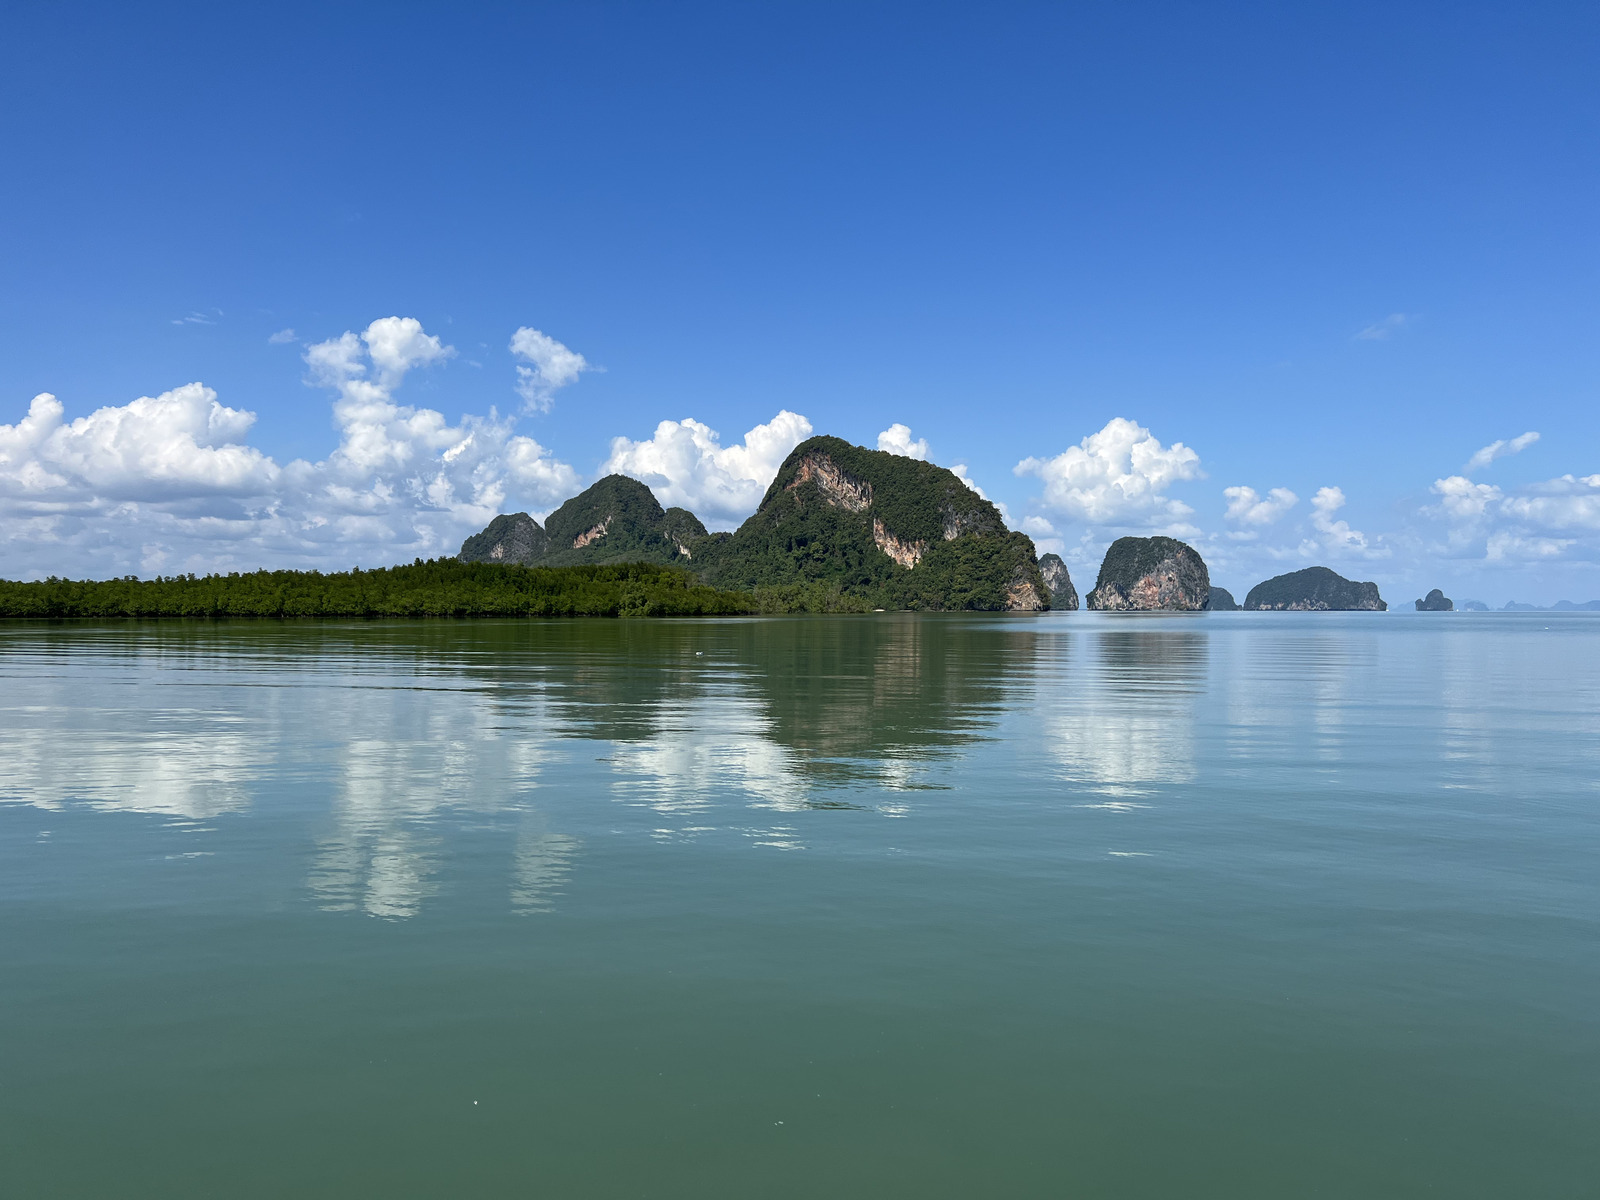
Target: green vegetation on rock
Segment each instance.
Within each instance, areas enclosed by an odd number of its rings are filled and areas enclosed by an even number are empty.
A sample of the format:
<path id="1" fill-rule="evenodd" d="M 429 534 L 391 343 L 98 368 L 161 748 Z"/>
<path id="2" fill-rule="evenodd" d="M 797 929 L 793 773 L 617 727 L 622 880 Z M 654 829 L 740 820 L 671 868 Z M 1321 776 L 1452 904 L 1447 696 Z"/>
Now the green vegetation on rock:
<path id="1" fill-rule="evenodd" d="M 1156 536 L 1144 538 L 1126 537 L 1115 540 L 1106 552 L 1095 587 L 1088 596 L 1089 609 L 1151 611 L 1160 610 L 1197 611 L 1207 608 L 1211 591 L 1207 567 L 1198 553 L 1188 545 L 1171 537 Z"/>
<path id="2" fill-rule="evenodd" d="M 463 562 L 500 562 L 524 565 L 530 565 L 546 553 L 549 542 L 546 532 L 528 513 L 522 513 L 496 516 L 483 531 L 466 539 L 458 556 Z"/>
<path id="3" fill-rule="evenodd" d="M 1052 609 L 1074 611 L 1079 608 L 1079 597 L 1063 559 L 1055 553 L 1048 553 L 1037 559 L 1041 575 L 1050 593 Z"/>
<path id="4" fill-rule="evenodd" d="M 945 610 L 1037 609 L 1049 606 L 1049 596 L 1027 535 L 1007 531 L 997 509 L 950 471 L 930 463 L 855 446 L 835 437 L 814 437 L 796 447 L 783 464 L 757 510 L 734 534 L 710 535 L 691 544 L 694 567 L 716 586 L 755 589 L 772 596 L 799 587 L 797 595 L 837 597 L 868 607 Z"/>
<path id="5" fill-rule="evenodd" d="M 544 523 L 550 544 L 541 565 L 564 565 L 587 562 L 655 561 L 665 563 L 686 563 L 690 542 L 707 534 L 702 522 L 681 507 L 665 511 L 645 484 L 630 477 L 615 474 L 604 478 L 555 510 Z"/>
<path id="6" fill-rule="evenodd" d="M 1452 600 L 1444 596 L 1441 589 L 1434 588 L 1425 597 L 1414 602 L 1415 611 L 1453 611 L 1454 607 Z"/>
<path id="7" fill-rule="evenodd" d="M 1212 611 L 1237 611 L 1240 607 L 1228 589 L 1214 586 L 1210 588 L 1208 608 Z"/>
<path id="8" fill-rule="evenodd" d="M 230 618 L 234 617 L 301 618 L 551 616 L 668 616 L 733 614 L 757 611 L 763 603 L 755 596 L 708 588 L 686 570 L 647 563 L 546 568 L 437 559 L 384 569 L 330 573 L 290 571 L 98 581 L 47 580 L 35 582 L 0 581 L 0 617 L 65 618 Z"/>
<path id="9" fill-rule="evenodd" d="M 1253 587 L 1246 597 L 1244 608 L 1248 610 L 1339 611 L 1357 610 L 1385 611 L 1388 605 L 1381 599 L 1376 583 L 1351 581 L 1323 566 L 1315 566 L 1269 579 Z"/>

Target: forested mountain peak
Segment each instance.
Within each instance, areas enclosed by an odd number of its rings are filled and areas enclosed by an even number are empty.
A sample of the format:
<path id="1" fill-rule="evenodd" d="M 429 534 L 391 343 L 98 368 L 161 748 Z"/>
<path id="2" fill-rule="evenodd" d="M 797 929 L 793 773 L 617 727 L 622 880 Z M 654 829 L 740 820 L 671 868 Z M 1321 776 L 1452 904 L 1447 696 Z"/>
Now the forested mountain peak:
<path id="1" fill-rule="evenodd" d="M 1007 531 L 997 509 L 952 471 L 928 462 L 856 446 L 836 437 L 817 436 L 799 444 L 782 464 L 757 510 L 731 537 L 709 538 L 695 546 L 696 566 L 723 586 L 829 588 L 886 607 L 1038 610 L 1050 606 L 1050 593 L 1040 575 L 1030 538 Z"/>

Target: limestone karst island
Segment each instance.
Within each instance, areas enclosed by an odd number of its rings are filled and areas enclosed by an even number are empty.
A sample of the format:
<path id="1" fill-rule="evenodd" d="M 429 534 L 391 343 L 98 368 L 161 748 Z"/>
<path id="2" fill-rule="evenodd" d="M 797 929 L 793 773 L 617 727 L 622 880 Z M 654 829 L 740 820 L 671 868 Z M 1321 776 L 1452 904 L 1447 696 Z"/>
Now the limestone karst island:
<path id="1" fill-rule="evenodd" d="M 722 615 L 765 612 L 978 611 L 1029 613 L 1079 608 L 1079 595 L 1065 562 L 1054 552 L 1040 557 L 1028 535 L 1007 528 L 999 510 L 951 469 L 820 435 L 800 443 L 783 463 L 756 511 L 736 531 L 712 533 L 686 508 L 663 508 L 644 482 L 610 474 L 557 508 L 542 525 L 527 513 L 502 514 L 464 542 L 458 556 L 381 569 L 331 573 L 282 571 L 99 581 L 0 582 L 0 615 L 30 617 L 313 617 Z M 1228 590 L 1212 585 L 1207 565 L 1194 547 L 1168 536 L 1118 538 L 1108 549 L 1084 604 L 1098 611 L 1386 611 L 1375 583 L 1351 581 L 1320 565 L 1278 576 L 1251 587 L 1241 607 Z M 1435 590 L 1418 610 L 1447 610 L 1451 603 Z"/>

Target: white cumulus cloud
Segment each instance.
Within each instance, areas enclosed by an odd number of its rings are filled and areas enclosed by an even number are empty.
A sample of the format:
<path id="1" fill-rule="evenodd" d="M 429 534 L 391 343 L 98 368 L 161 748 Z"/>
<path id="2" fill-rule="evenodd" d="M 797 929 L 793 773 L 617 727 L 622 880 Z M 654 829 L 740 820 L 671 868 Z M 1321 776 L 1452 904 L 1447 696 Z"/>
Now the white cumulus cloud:
<path id="1" fill-rule="evenodd" d="M 919 460 L 927 460 L 930 446 L 925 438 L 913 440 L 910 427 L 901 423 L 894 423 L 877 435 L 877 450 Z"/>
<path id="2" fill-rule="evenodd" d="M 1533 486 L 1520 494 L 1508 497 L 1501 504 L 1502 512 L 1510 518 L 1541 531 L 1600 531 L 1600 473 L 1579 478 L 1569 474 Z"/>
<path id="3" fill-rule="evenodd" d="M 1514 438 L 1497 440 L 1477 451 L 1463 467 L 1463 472 L 1469 473 L 1487 466 L 1498 458 L 1516 454 L 1541 439 L 1538 431 L 1528 431 Z"/>
<path id="4" fill-rule="evenodd" d="M 1458 475 L 1434 481 L 1431 490 L 1441 497 L 1440 507 L 1444 513 L 1455 519 L 1468 519 L 1482 517 L 1491 505 L 1502 498 L 1501 489 L 1492 485 L 1475 483 L 1464 476 Z"/>
<path id="5" fill-rule="evenodd" d="M 1312 499 L 1311 523 L 1321 536 L 1320 548 L 1328 551 L 1362 557 L 1386 557 L 1388 549 L 1372 544 L 1363 532 L 1351 528 L 1347 520 L 1335 520 L 1335 515 L 1348 501 L 1341 488 L 1334 486 L 1326 486 L 1318 489 Z M 1316 548 L 1310 545 L 1303 550 Z"/>
<path id="6" fill-rule="evenodd" d="M 661 420 L 650 440 L 634 441 L 622 436 L 614 438 L 602 472 L 628 475 L 647 484 L 664 506 L 683 506 L 694 512 L 712 528 L 731 528 L 755 509 L 789 452 L 812 433 L 811 423 L 803 416 L 783 409 L 770 421 L 748 430 L 742 443 L 723 447 L 719 433 L 695 419 Z"/>
<path id="7" fill-rule="evenodd" d="M 387 317 L 373 321 L 359 338 L 366 348 L 380 386 L 390 388 L 397 386 L 407 372 L 417 367 L 429 365 L 456 356 L 455 348 L 443 345 L 438 337 L 426 334 L 420 322 L 414 318 Z"/>
<path id="8" fill-rule="evenodd" d="M 280 473 L 271 459 L 240 443 L 255 420 L 255 414 L 222 406 L 211 389 L 195 382 L 154 397 L 142 397 L 122 407 L 104 407 L 66 424 L 63 405 L 49 392 L 34 397 L 27 416 L 15 425 L 0 425 L 0 494 L 33 502 L 40 513 L 88 503 L 123 500 L 146 501 L 219 495 L 244 496 L 261 494 L 272 486 Z"/>
<path id="9" fill-rule="evenodd" d="M 1440 498 L 1437 505 L 1424 510 L 1426 514 L 1449 521 L 1447 544 L 1454 557 L 1482 557 L 1487 563 L 1512 564 L 1576 555 L 1593 557 L 1600 548 L 1594 535 L 1600 534 L 1600 474 L 1579 477 L 1569 473 L 1507 493 L 1497 486 L 1475 482 L 1459 474 L 1434 481 L 1431 491 Z"/>
<path id="10" fill-rule="evenodd" d="M 518 379 L 516 390 L 531 411 L 547 412 L 552 407 L 556 391 L 576 381 L 583 372 L 593 369 L 584 356 L 535 328 L 524 326 L 517 329 L 512 336 L 509 347 L 513 355 L 523 362 L 516 367 Z"/>
<path id="11" fill-rule="evenodd" d="M 1097 432 L 1052 458 L 1028 457 L 1014 467 L 1017 476 L 1034 475 L 1045 483 L 1042 505 L 1064 515 L 1097 525 L 1152 525 L 1181 520 L 1193 511 L 1189 506 L 1163 494 L 1172 484 L 1202 477 L 1198 453 L 1178 442 L 1165 447 L 1149 430 L 1126 418 L 1114 418 Z"/>
<path id="12" fill-rule="evenodd" d="M 72 573 L 102 577 L 133 571 L 234 569 L 285 565 L 339 568 L 454 553 L 462 539 L 502 510 L 547 507 L 577 491 L 578 474 L 492 412 L 451 423 L 439 411 L 397 403 L 394 394 L 411 370 L 444 361 L 455 353 L 413 319 L 392 317 L 306 348 L 310 384 L 331 389 L 338 443 L 323 461 L 280 463 L 245 443 L 256 415 L 221 404 L 213 391 L 199 382 L 66 421 L 62 403 L 48 393 L 35 398 L 25 418 L 0 428 L 0 541 L 10 573 Z"/>
<path id="13" fill-rule="evenodd" d="M 1223 495 L 1229 502 L 1225 515 L 1226 519 L 1245 525 L 1264 527 L 1275 523 L 1298 503 L 1298 496 L 1287 488 L 1271 488 L 1264 499 L 1251 487 L 1241 485 L 1224 489 Z"/>

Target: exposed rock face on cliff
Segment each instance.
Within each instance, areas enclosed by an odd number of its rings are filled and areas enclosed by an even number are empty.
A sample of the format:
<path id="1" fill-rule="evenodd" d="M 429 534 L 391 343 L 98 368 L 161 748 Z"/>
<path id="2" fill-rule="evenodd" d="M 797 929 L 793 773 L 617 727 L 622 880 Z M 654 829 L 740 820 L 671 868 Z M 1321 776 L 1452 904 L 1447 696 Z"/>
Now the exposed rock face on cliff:
<path id="1" fill-rule="evenodd" d="M 1210 590 L 1208 608 L 1213 611 L 1237 611 L 1240 607 L 1227 589 L 1213 586 Z"/>
<path id="2" fill-rule="evenodd" d="M 1430 591 L 1425 598 L 1414 601 L 1416 611 L 1453 611 L 1454 607 L 1452 600 L 1444 596 L 1441 590 L 1436 588 Z"/>
<path id="3" fill-rule="evenodd" d="M 612 474 L 570 500 L 550 515 L 543 530 L 526 514 L 496 517 L 484 531 L 467 539 L 459 556 L 466 561 L 502 561 L 544 566 L 644 561 L 690 565 L 692 543 L 706 537 L 704 525 L 691 513 L 681 508 L 663 509 L 643 482 Z"/>
<path id="4" fill-rule="evenodd" d="M 1107 551 L 1094 590 L 1087 596 L 1089 609 L 1154 611 L 1158 610 L 1197 611 L 1206 609 L 1211 591 L 1207 567 L 1196 550 L 1184 543 L 1168 537 L 1127 537 L 1116 540 Z"/>
<path id="5" fill-rule="evenodd" d="M 463 562 L 501 562 L 528 566 L 545 554 L 549 540 L 544 529 L 527 512 L 497 516 L 483 531 L 466 539 L 457 557 Z"/>
<path id="6" fill-rule="evenodd" d="M 1387 611 L 1387 604 L 1381 599 L 1376 583 L 1356 582 L 1344 578 L 1328 568 L 1317 566 L 1275 577 L 1256 585 L 1246 597 L 1244 609 L 1251 610 L 1328 611 Z"/>
<path id="7" fill-rule="evenodd" d="M 693 567 L 716 586 L 749 588 L 821 585 L 884 607 L 1031 611 L 1049 607 L 1051 600 L 1028 537 L 1007 531 L 997 509 L 950 471 L 930 463 L 855 446 L 835 437 L 815 437 L 797 446 L 779 470 L 755 514 L 732 535 L 714 535 L 692 543 Z"/>
<path id="8" fill-rule="evenodd" d="M 1075 611 L 1079 608 L 1079 596 L 1072 582 L 1066 565 L 1058 554 L 1048 553 L 1038 559 L 1040 573 L 1050 594 L 1050 605 L 1051 609 Z"/>

